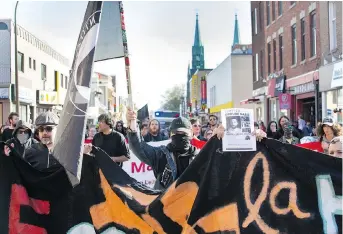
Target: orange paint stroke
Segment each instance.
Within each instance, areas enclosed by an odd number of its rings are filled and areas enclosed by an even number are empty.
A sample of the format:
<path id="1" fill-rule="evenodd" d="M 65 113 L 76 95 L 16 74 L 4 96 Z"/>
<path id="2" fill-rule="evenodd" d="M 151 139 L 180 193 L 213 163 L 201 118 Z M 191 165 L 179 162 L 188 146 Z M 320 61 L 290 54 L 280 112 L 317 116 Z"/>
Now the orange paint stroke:
<path id="1" fill-rule="evenodd" d="M 101 181 L 101 187 L 103 191 L 106 200 L 100 204 L 94 205 L 90 208 L 90 212 L 92 219 L 94 227 L 98 230 L 104 226 L 112 222 L 123 226 L 129 229 L 137 228 L 141 233 L 147 234 L 155 232 L 152 227 L 151 227 L 128 207 L 124 204 L 118 196 L 114 193 L 112 189 L 108 183 L 101 170 L 99 168 L 99 172 Z"/>
<path id="2" fill-rule="evenodd" d="M 272 188 L 270 195 L 270 204 L 272 209 L 276 214 L 281 215 L 287 215 L 290 211 L 294 211 L 293 212 L 296 217 L 301 219 L 308 218 L 312 215 L 311 214 L 307 212 L 302 212 L 299 208 L 297 204 L 297 187 L 295 183 L 293 182 L 281 182 Z M 287 189 L 290 191 L 289 194 L 289 204 L 287 208 L 279 208 L 276 204 L 276 198 L 279 193 L 282 189 Z"/>
<path id="3" fill-rule="evenodd" d="M 265 156 L 260 152 L 250 161 L 250 162 L 247 168 L 246 173 L 244 177 L 244 197 L 249 214 L 243 222 L 242 227 L 247 228 L 254 220 L 258 226 L 264 233 L 273 234 L 279 233 L 279 231 L 268 226 L 264 221 L 259 214 L 259 211 L 263 202 L 267 198 L 269 185 L 270 181 L 270 176 L 269 165 L 267 160 Z M 255 167 L 259 160 L 262 160 L 263 170 L 263 184 L 262 189 L 256 200 L 254 204 L 250 201 L 251 195 L 250 193 L 251 189 L 251 179 L 254 172 Z"/>
<path id="4" fill-rule="evenodd" d="M 239 222 L 239 218 L 237 205 L 236 203 L 232 203 L 216 210 L 215 210 L 209 214 L 201 218 L 193 225 L 192 230 L 188 230 L 185 234 L 191 234 L 195 233 L 194 229 L 193 228 L 197 225 L 203 229 L 206 233 L 213 233 L 229 231 L 233 231 L 237 234 L 240 234 Z"/>

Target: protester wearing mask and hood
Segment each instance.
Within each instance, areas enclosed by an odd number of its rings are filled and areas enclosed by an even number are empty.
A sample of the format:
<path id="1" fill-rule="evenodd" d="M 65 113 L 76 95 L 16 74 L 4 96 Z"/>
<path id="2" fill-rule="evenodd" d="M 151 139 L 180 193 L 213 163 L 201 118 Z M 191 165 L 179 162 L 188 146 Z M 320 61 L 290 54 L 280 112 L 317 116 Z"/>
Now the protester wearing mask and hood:
<path id="1" fill-rule="evenodd" d="M 191 162 L 200 151 L 190 144 L 192 138 L 191 129 L 191 124 L 187 118 L 179 117 L 173 120 L 170 126 L 171 136 L 171 142 L 166 146 L 153 147 L 144 142 L 137 128 L 137 118 L 135 113 L 129 109 L 126 117 L 128 121 L 128 136 L 130 149 L 141 161 L 152 167 L 156 180 L 154 188 L 160 190 L 165 190 L 183 173 Z M 222 133 L 224 133 L 223 129 Z"/>
<path id="2" fill-rule="evenodd" d="M 156 142 L 161 141 L 168 140 L 168 137 L 162 134 L 160 130 L 160 124 L 158 120 L 154 119 L 152 119 L 149 123 L 149 131 L 144 137 L 144 141 L 147 142 Z"/>
<path id="3" fill-rule="evenodd" d="M 30 124 L 29 124 L 22 120 L 19 120 L 16 125 L 16 127 L 13 132 L 13 138 L 7 141 L 6 143 L 10 145 L 16 150 L 19 155 L 23 155 L 25 149 L 29 148 L 32 144 L 37 143 L 36 139 L 31 138 L 32 134 L 32 130 L 30 128 Z"/>
<path id="4" fill-rule="evenodd" d="M 279 139 L 281 142 L 290 144 L 295 145 L 295 144 L 299 144 L 299 138 L 293 136 L 293 132 L 294 128 L 291 124 L 290 122 L 285 122 L 282 127 L 283 127 L 284 136 Z"/>

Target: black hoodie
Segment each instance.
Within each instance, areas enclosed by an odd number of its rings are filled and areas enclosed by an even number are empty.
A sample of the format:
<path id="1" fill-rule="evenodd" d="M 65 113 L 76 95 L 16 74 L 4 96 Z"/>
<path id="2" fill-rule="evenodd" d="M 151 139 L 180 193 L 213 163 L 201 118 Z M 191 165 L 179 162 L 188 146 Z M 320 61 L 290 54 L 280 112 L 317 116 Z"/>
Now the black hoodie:
<path id="1" fill-rule="evenodd" d="M 24 150 L 31 146 L 33 144 L 38 142 L 36 140 L 32 138 L 32 131 L 29 124 L 26 122 L 22 120 L 19 120 L 12 134 L 12 138 L 7 141 L 6 143 L 9 144 L 14 144 L 14 148 L 17 152 L 18 154 L 22 156 L 24 152 Z M 19 129 L 27 129 L 29 133 L 29 138 L 25 144 L 21 144 L 19 140 L 17 138 L 17 136 L 16 136 Z"/>

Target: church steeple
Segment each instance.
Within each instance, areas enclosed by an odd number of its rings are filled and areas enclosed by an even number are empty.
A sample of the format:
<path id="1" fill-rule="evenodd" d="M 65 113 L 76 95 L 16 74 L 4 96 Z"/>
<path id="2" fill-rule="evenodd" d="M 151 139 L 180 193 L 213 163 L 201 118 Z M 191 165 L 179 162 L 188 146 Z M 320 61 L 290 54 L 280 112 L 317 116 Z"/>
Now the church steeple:
<path id="1" fill-rule="evenodd" d="M 199 21 L 198 12 L 196 15 L 195 34 L 194 39 L 194 43 L 192 47 L 192 64 L 191 75 L 193 75 L 196 70 L 199 69 L 204 69 L 205 65 L 204 58 L 204 48 L 201 41 L 200 32 Z"/>
<path id="2" fill-rule="evenodd" d="M 239 28 L 237 16 L 237 13 L 235 13 L 235 19 L 234 34 L 233 45 L 240 44 L 240 41 Z"/>
<path id="3" fill-rule="evenodd" d="M 198 14 L 197 12 L 196 17 L 195 33 L 194 40 L 194 42 L 193 46 L 202 46 L 200 35 L 199 22 L 198 18 Z"/>

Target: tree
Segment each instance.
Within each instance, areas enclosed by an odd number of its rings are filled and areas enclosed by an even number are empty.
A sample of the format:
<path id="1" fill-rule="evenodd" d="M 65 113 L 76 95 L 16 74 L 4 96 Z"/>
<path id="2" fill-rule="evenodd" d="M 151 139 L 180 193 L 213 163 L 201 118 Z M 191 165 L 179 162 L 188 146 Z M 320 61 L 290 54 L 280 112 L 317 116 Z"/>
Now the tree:
<path id="1" fill-rule="evenodd" d="M 185 88 L 185 86 L 183 85 L 176 85 L 169 89 L 168 89 L 164 95 L 162 95 L 163 100 L 161 104 L 162 104 L 162 108 L 165 110 L 175 111 L 179 111 L 180 106 L 181 102 L 181 97 L 184 96 Z"/>

